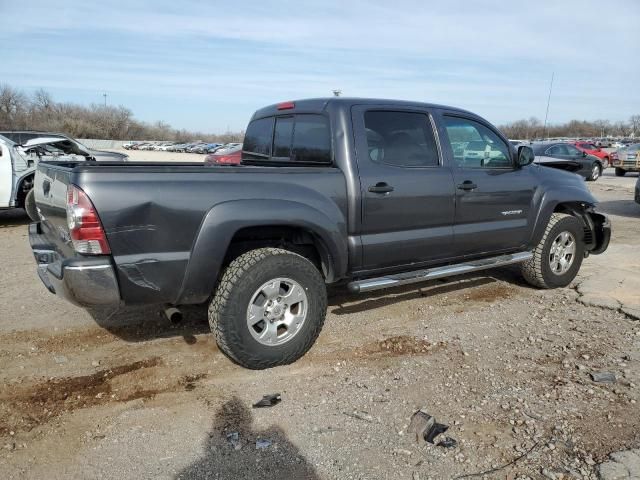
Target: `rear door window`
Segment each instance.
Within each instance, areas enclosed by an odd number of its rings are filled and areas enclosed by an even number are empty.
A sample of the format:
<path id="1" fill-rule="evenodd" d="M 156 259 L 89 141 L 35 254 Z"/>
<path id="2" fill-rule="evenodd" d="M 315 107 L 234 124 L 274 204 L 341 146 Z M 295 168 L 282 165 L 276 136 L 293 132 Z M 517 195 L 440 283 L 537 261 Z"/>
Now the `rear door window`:
<path id="1" fill-rule="evenodd" d="M 422 113 L 391 111 L 367 111 L 364 116 L 369 156 L 372 161 L 389 165 L 405 167 L 433 167 L 439 165 L 439 157 L 432 126 L 429 117 Z"/>

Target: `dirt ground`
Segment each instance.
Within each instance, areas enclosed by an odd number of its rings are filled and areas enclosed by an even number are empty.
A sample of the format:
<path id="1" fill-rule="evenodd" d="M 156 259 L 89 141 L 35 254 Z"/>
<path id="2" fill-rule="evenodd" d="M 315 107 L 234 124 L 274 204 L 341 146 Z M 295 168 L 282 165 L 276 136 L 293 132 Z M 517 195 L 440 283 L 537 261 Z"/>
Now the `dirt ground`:
<path id="1" fill-rule="evenodd" d="M 183 323 L 172 326 L 156 307 L 86 312 L 49 294 L 38 280 L 27 239 L 27 219 L 20 211 L 0 213 L 0 305 L 0 471 L 3 478 L 197 479 L 274 478 L 338 479 L 543 478 L 597 478 L 597 464 L 614 451 L 640 447 L 640 322 L 633 316 L 633 305 L 640 303 L 640 291 L 627 287 L 640 278 L 637 250 L 640 246 L 640 206 L 632 201 L 633 178 L 616 178 L 608 174 L 590 187 L 613 222 L 614 232 L 610 253 L 586 259 L 579 277 L 570 288 L 542 292 L 524 285 L 515 267 L 365 295 L 331 294 L 327 321 L 318 342 L 304 358 L 294 364 L 265 371 L 249 371 L 234 365 L 218 351 L 208 329 L 205 307 L 187 307 Z M 421 407 L 450 427 L 446 434 L 458 442 L 454 448 L 418 444 L 407 430 L 412 414 Z M 252 404 L 268 393 L 281 393 L 282 402 L 271 408 L 253 409 Z M 590 373 L 614 372 L 616 383 L 595 383 Z M 579 286 L 591 282 L 587 295 Z"/>

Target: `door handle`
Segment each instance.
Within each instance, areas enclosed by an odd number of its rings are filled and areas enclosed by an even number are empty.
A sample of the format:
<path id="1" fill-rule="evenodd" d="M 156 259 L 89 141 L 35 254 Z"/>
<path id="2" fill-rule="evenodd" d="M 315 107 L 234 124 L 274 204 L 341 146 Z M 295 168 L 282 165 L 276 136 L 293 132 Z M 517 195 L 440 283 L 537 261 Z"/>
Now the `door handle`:
<path id="1" fill-rule="evenodd" d="M 369 186 L 368 191 L 373 193 L 377 193 L 384 194 L 392 192 L 394 189 L 393 187 L 389 185 L 385 182 L 379 182 L 375 185 L 371 186 Z"/>
<path id="2" fill-rule="evenodd" d="M 457 186 L 458 189 L 466 191 L 471 191 L 477 188 L 477 185 L 471 181 L 467 180 Z"/>

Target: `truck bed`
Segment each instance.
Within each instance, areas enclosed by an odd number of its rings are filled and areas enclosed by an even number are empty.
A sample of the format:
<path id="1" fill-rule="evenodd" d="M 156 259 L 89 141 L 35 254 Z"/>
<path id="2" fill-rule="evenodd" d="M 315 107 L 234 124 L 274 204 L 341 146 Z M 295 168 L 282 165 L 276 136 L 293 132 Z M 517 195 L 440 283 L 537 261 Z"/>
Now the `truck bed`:
<path id="1" fill-rule="evenodd" d="M 216 274 L 232 236 L 242 227 L 244 218 L 251 218 L 254 225 L 256 208 L 260 208 L 265 225 L 299 225 L 311 222 L 311 211 L 315 221 L 325 219 L 327 228 L 332 224 L 333 238 L 324 239 L 330 249 L 347 251 L 346 211 L 347 207 L 345 179 L 340 169 L 329 167 L 205 166 L 200 163 L 98 162 L 41 162 L 35 180 L 36 202 L 43 218 L 40 227 L 41 234 L 52 246 L 60 263 L 77 256 L 69 242 L 66 215 L 66 191 L 69 184 L 77 185 L 89 196 L 99 215 L 111 249 L 113 265 L 124 303 L 197 303 L 205 301 L 214 289 Z M 216 229 L 208 227 L 207 217 L 215 220 Z M 61 270 L 54 265 L 51 270 Z"/>

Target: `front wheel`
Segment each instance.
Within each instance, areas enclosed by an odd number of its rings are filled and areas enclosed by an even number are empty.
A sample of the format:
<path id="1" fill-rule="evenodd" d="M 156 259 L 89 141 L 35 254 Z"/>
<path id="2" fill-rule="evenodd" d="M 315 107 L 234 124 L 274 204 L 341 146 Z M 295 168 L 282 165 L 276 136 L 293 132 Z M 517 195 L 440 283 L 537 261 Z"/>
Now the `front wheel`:
<path id="1" fill-rule="evenodd" d="M 616 176 L 620 177 L 625 176 L 626 172 L 624 169 L 617 167 L 615 169 L 615 176 Z"/>
<path id="2" fill-rule="evenodd" d="M 564 287 L 570 284 L 576 276 L 580 268 L 584 255 L 584 231 L 580 220 L 573 216 L 559 213 L 553 213 L 542 238 L 533 251 L 533 257 L 521 265 L 521 271 L 524 278 L 529 284 L 541 288 L 555 288 Z"/>
<path id="3" fill-rule="evenodd" d="M 249 369 L 263 369 L 291 363 L 303 356 L 311 347 L 321 331 L 325 318 L 327 306 L 327 294 L 323 278 L 314 264 L 300 255 L 278 248 L 262 248 L 247 252 L 237 258 L 228 266 L 221 279 L 209 308 L 209 322 L 220 349 L 235 362 Z"/>
<path id="4" fill-rule="evenodd" d="M 602 168 L 599 164 L 598 162 L 594 162 L 592 166 L 591 173 L 589 177 L 588 176 L 587 181 L 595 181 L 600 177 L 602 172 Z"/>

